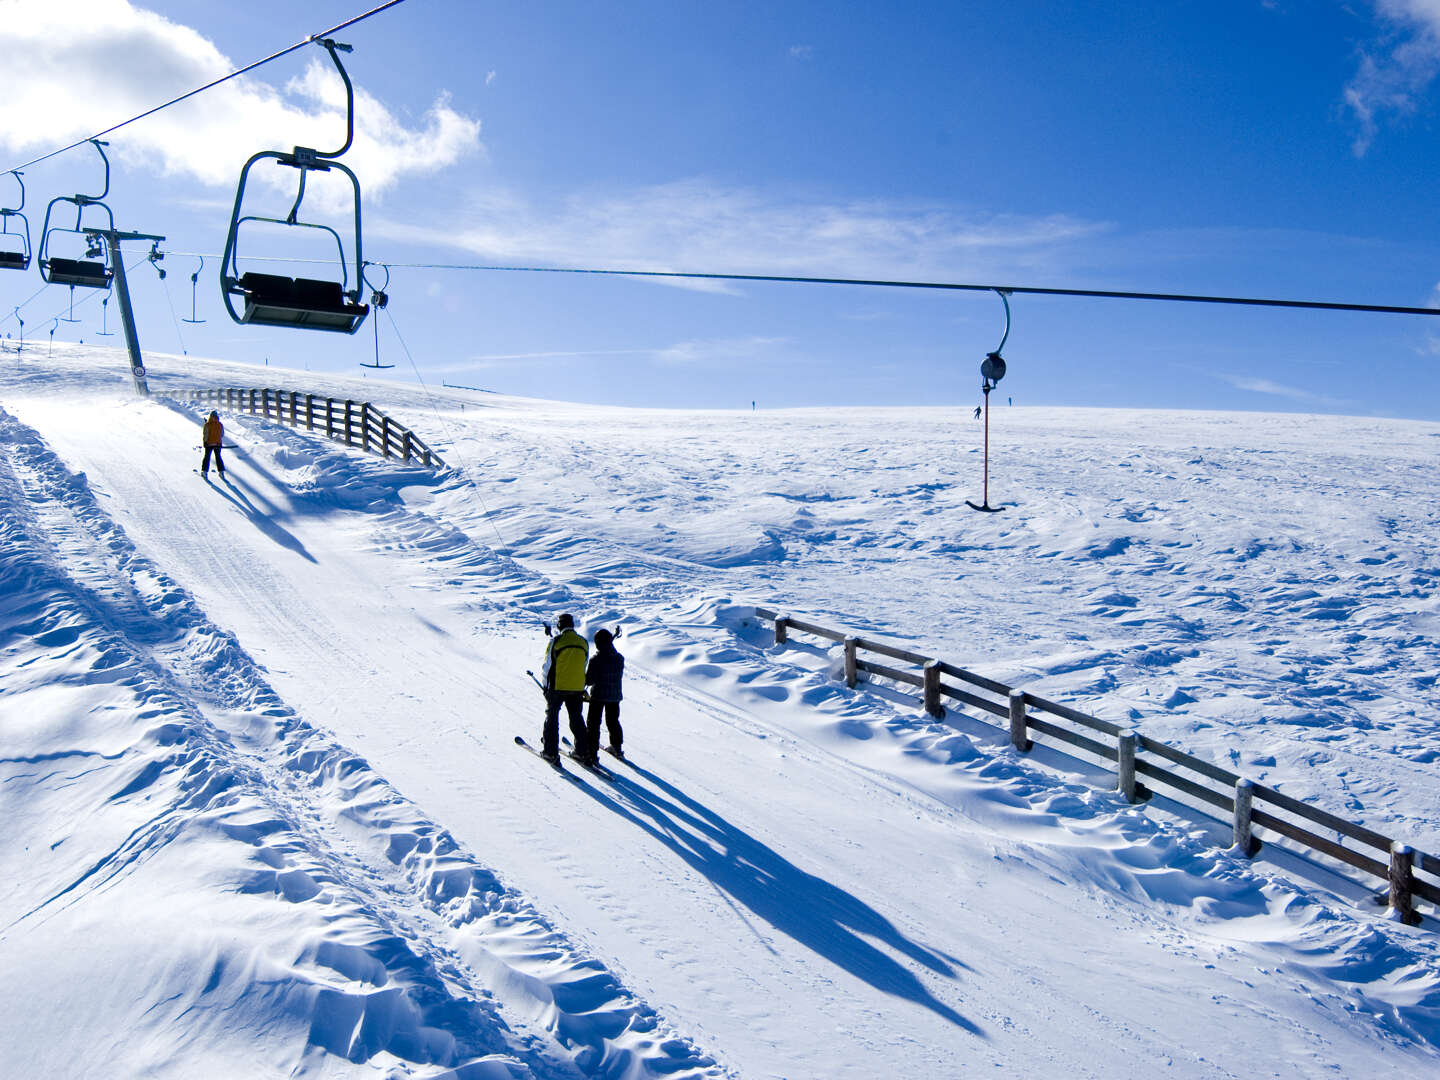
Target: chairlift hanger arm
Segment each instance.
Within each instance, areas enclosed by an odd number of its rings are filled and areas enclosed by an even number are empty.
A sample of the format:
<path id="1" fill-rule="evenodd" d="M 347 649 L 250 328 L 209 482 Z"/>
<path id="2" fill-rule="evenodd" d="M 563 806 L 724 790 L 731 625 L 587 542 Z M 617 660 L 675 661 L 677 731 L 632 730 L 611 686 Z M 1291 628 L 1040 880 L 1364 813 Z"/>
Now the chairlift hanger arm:
<path id="1" fill-rule="evenodd" d="M 21 214 L 25 205 L 26 195 L 25 187 L 23 183 L 23 173 L 17 170 L 12 170 L 6 174 L 15 177 L 17 183 L 20 189 L 20 200 L 18 206 L 11 208 L 0 208 L 0 215 L 8 216 Z"/>
<path id="2" fill-rule="evenodd" d="M 351 52 L 353 47 L 347 44 L 340 44 L 329 38 L 323 38 L 319 42 L 329 54 L 345 86 L 347 105 L 347 132 L 345 142 L 338 150 L 331 152 L 316 152 L 316 157 L 333 159 L 343 156 L 350 148 L 353 142 L 354 130 L 354 94 L 352 82 L 338 54 L 340 51 Z"/>

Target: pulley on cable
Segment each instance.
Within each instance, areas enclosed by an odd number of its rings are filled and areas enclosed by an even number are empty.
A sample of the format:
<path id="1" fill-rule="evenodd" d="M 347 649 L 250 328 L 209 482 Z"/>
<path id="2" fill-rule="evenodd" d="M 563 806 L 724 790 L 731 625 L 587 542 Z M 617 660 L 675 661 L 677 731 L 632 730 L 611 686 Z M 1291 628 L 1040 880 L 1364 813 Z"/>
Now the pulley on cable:
<path id="1" fill-rule="evenodd" d="M 0 207 L 0 269 L 27 270 L 31 262 L 31 240 L 28 220 L 23 211 L 25 200 L 25 191 L 21 171 L 12 171 L 7 174 L 13 176 L 20 188 L 20 200 L 16 207 Z M 12 221 L 16 227 L 12 232 Z"/>
<path id="2" fill-rule="evenodd" d="M 109 289 L 113 276 L 113 268 L 109 265 L 107 247 L 95 234 L 95 227 L 85 228 L 86 209 L 96 207 L 105 214 L 106 230 L 113 233 L 115 229 L 113 215 L 103 200 L 108 196 L 110 185 L 110 165 L 103 149 L 106 144 L 96 139 L 90 139 L 104 163 L 105 181 L 103 191 L 97 196 L 79 194 L 54 198 L 47 207 L 39 250 L 40 275 L 47 283 L 79 287 Z M 83 238 L 86 244 L 83 257 L 72 257 L 53 254 L 52 241 L 57 234 Z M 71 228 L 51 224 L 52 215 L 59 203 L 68 203 L 76 207 L 75 227 Z M 93 212 L 90 216 L 93 220 L 97 215 Z"/>
<path id="3" fill-rule="evenodd" d="M 365 269 L 377 265 L 381 266 L 386 275 L 385 280 L 379 288 L 372 287 L 370 304 L 377 312 L 388 305 L 388 295 L 385 291 L 388 287 L 390 279 L 390 267 L 384 264 L 367 263 Z M 372 369 L 388 369 L 396 366 L 392 364 L 383 364 L 380 359 L 379 338 L 379 320 L 378 316 L 373 322 L 374 334 L 374 363 L 361 362 L 360 366 Z M 362 279 L 368 285 L 372 284 L 365 277 L 362 269 Z"/>
<path id="4" fill-rule="evenodd" d="M 223 300 L 232 319 L 237 323 L 294 327 L 354 334 L 367 315 L 370 307 L 360 303 L 363 275 L 360 186 L 354 172 L 337 160 L 351 148 L 354 134 L 354 94 L 351 81 L 337 53 L 350 52 L 352 47 L 324 38 L 317 42 L 327 50 L 345 85 L 347 105 L 347 136 L 340 149 L 328 152 L 297 146 L 291 152 L 263 151 L 252 156 L 242 169 L 222 260 L 220 279 Z M 240 271 L 238 244 L 241 227 L 247 223 L 262 223 L 328 233 L 336 244 L 340 281 Z M 354 212 L 353 261 L 349 260 L 340 234 L 329 225 L 299 219 L 309 174 L 339 171 L 351 182 Z M 249 172 L 257 162 L 268 159 L 298 171 L 298 186 L 294 202 L 285 218 L 243 214 L 243 206 Z"/>
<path id="5" fill-rule="evenodd" d="M 976 511 L 995 512 L 1003 510 L 1004 506 L 991 506 L 988 501 L 988 490 L 989 394 L 1006 373 L 1006 364 L 1001 354 L 1009 335 L 1011 320 L 1007 291 L 997 289 L 1005 310 L 1005 330 L 1000 343 L 995 350 L 989 353 L 981 364 L 984 422 L 983 489 L 982 504 L 967 500 L 967 505 Z M 977 414 L 982 410 L 977 407 Z"/>

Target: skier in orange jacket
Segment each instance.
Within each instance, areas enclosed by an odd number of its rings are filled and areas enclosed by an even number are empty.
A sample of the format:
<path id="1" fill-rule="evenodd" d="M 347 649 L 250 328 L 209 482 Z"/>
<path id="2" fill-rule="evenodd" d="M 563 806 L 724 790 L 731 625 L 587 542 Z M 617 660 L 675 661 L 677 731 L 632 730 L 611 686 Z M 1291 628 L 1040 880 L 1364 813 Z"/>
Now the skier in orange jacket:
<path id="1" fill-rule="evenodd" d="M 205 450 L 201 468 L 202 475 L 207 477 L 212 454 L 221 479 L 226 475 L 221 453 L 223 441 L 223 426 L 216 411 L 212 411 L 202 427 L 202 443 Z"/>

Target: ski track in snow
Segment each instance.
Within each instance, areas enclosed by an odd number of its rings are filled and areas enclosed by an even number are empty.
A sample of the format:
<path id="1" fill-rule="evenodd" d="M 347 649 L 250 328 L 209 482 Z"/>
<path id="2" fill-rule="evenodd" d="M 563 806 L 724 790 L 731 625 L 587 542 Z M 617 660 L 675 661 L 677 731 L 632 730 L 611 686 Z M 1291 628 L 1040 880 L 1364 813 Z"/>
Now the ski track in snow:
<path id="1" fill-rule="evenodd" d="M 629 996 L 597 962 L 578 954 L 534 909 L 390 788 L 361 760 L 306 724 L 280 701 L 232 636 L 209 623 L 190 597 L 140 554 L 98 505 L 82 477 L 70 474 L 31 431 L 0 411 L 5 503 L 27 509 L 29 520 L 5 520 L 5 679 L 10 691 L 70 689 L 83 700 L 104 686 L 105 704 L 91 707 L 96 722 L 73 731 L 79 748 L 51 759 L 18 755 L 3 759 L 5 801 L 35 818 L 37 802 L 75 823 L 51 848 L 70 843 L 78 859 L 21 888 L 29 893 L 0 935 L 13 943 L 38 924 L 79 921 L 72 909 L 101 904 L 152 858 L 169 863 L 171 848 L 198 849 L 210 890 L 312 907 L 288 920 L 293 952 L 279 942 L 257 941 L 254 954 L 213 944 L 179 962 L 212 966 L 207 982 L 134 1017 L 137 1036 L 194 1012 L 211 1017 L 194 1035 L 223 1024 L 247 1029 L 234 1013 L 256 989 L 247 969 L 264 968 L 262 998 L 279 999 L 288 1025 L 308 1024 L 299 1071 L 310 1073 L 322 1052 L 346 1060 L 446 1065 L 455 1077 L 718 1076 L 708 1059 L 660 1029 L 652 1012 Z M 77 803 L 96 815 L 109 803 L 133 829 L 114 844 L 88 834 Z M 33 667 L 49 685 L 26 688 L 24 669 Z M 262 1012 L 249 1032 L 268 1026 Z M 57 663 L 70 675 L 53 681 Z M 532 1022 L 545 1036 L 524 1033 Z"/>
<path id="2" fill-rule="evenodd" d="M 1425 1076 L 1440 1058 L 1440 952 L 1429 933 L 1386 923 L 1276 867 L 1226 854 L 1212 829 L 1127 804 L 1058 755 L 1017 756 L 998 733 L 962 715 L 937 723 L 878 681 L 846 691 L 832 649 L 776 646 L 736 595 L 897 639 L 1104 715 L 1140 718 L 1147 733 L 1246 770 L 1334 812 L 1424 841 L 1440 833 L 1435 802 L 1434 505 L 1395 505 L 1406 484 L 1433 490 L 1429 474 L 1352 444 L 1338 478 L 1300 494 L 1265 451 L 1225 447 L 1226 419 L 1196 422 L 1218 445 L 1201 449 L 1157 426 L 1130 435 L 1101 413 L 1074 428 L 1099 429 L 1092 455 L 1136 440 L 1119 462 L 1087 458 L 1071 428 L 1039 452 L 1015 447 L 1008 491 L 1039 512 L 972 519 L 966 543 L 949 535 L 972 461 L 928 463 L 921 453 L 949 438 L 933 419 L 887 437 L 824 435 L 824 418 L 700 416 L 678 436 L 669 417 L 527 403 L 486 412 L 477 429 L 435 407 L 457 473 L 401 472 L 248 416 L 233 419 L 250 467 L 271 469 L 299 506 L 358 514 L 368 551 L 398 560 L 386 588 L 473 620 L 497 650 L 542 614 L 573 607 L 593 626 L 624 623 L 636 698 L 683 704 L 722 738 L 763 745 L 798 788 L 769 782 L 760 812 L 638 764 L 607 783 L 584 779 L 575 793 L 630 829 L 659 894 L 686 888 L 686 870 L 715 891 L 694 910 L 743 929 L 748 968 L 719 973 L 666 920 L 561 848 L 549 870 L 593 910 L 544 916 L 356 756 L 284 703 L 232 634 L 209 623 L 192 596 L 152 565 L 30 429 L 4 416 L 6 505 L 29 507 L 29 520 L 6 520 L 6 595 L 3 685 L 49 719 L 56 693 L 86 702 L 62 755 L 5 756 L 0 798 L 61 856 L 64 873 L 14 889 L 0 953 L 47 926 L 195 847 L 211 884 L 193 917 L 219 892 L 239 920 L 258 902 L 293 907 L 292 949 L 258 940 L 248 953 L 198 933 L 214 967 L 205 989 L 156 1004 L 136 990 L 136 1031 L 220 1037 L 206 998 L 253 1015 L 250 1037 L 284 1016 L 268 1059 L 319 1076 L 347 1061 L 443 1064 L 457 1076 L 718 1075 L 721 1067 L 665 1026 L 575 939 L 638 942 L 739 1017 L 758 1045 L 806 1047 L 773 1013 L 775 990 L 873 1008 L 818 966 L 796 967 L 794 947 L 940 1019 L 961 1061 L 1026 1063 L 1025 1048 L 1043 1045 L 1048 1067 L 1081 1076 L 1114 1074 L 1094 1057 L 1108 1041 L 1194 1076 L 1242 1075 L 1257 1058 L 1274 1075 L 1308 1075 L 1385 1050 L 1390 1071 Z M 1203 1013 L 1246 1021 L 1231 1054 L 1180 1033 L 1175 1016 L 1085 995 L 1128 978 L 1095 953 L 1010 952 L 1004 970 L 931 944 L 942 909 L 915 902 L 865 903 L 862 877 L 802 864 L 786 817 L 890 871 L 904 888 L 905 864 L 861 847 L 803 801 L 809 774 L 876 799 L 876 812 L 910 817 L 958 861 L 977 848 L 993 853 L 951 905 L 976 941 L 1007 942 L 1023 921 L 1093 934 L 1096 916 L 1181 967 L 1149 973 L 1151 993 L 1204 999 Z M 294 559 L 311 558 L 300 522 L 242 485 L 215 492 Z M 717 1052 L 728 1048 L 637 952 L 627 960 L 672 1018 Z M 492 806 L 506 833 L 553 849 L 547 822 Z M 109 841 L 47 834 L 79 799 Z M 1008 881 L 1054 882 L 1076 895 L 1075 912 L 1056 912 Z M 901 1050 L 872 1046 L 914 1076 L 947 1059 L 940 1046 Z M 833 458 L 816 470 L 803 447 L 775 450 L 789 427 L 808 432 Z M 345 629 L 317 622 L 296 628 L 277 656 L 306 644 Z M 510 710 L 503 685 L 465 684 L 488 708 Z M 1275 442 L 1303 446 L 1302 418 L 1276 418 Z M 880 1014 L 850 1019 L 861 1040 L 897 1022 Z M 1003 1001 L 955 994 L 954 983 L 1003 989 Z M 1416 459 L 1431 451 L 1415 425 L 1401 433 Z M 1050 1027 L 1086 1018 L 1069 1049 Z M 1347 478 L 1365 469 L 1388 481 L 1359 492 Z M 754 435 L 739 446 L 713 433 L 749 424 Z M 1278 490 L 1262 507 L 1251 496 L 1268 474 Z M 1144 479 L 1121 494 L 1113 480 L 1124 469 Z M 65 864 L 66 843 L 102 857 Z M 274 617 L 287 616 L 277 575 Z"/>

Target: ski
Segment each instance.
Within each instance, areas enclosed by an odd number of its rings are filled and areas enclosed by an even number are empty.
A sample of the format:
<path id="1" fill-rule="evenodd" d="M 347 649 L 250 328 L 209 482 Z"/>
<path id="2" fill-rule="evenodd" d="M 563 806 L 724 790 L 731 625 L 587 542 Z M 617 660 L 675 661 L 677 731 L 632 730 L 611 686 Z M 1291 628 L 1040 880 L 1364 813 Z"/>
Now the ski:
<path id="1" fill-rule="evenodd" d="M 569 737 L 562 737 L 562 745 L 568 748 L 565 755 L 582 768 L 606 779 L 610 779 L 614 776 L 608 769 L 597 762 L 593 764 L 588 763 L 577 754 Z"/>
<path id="2" fill-rule="evenodd" d="M 537 749 L 526 741 L 522 736 L 517 735 L 513 738 L 515 744 L 548 764 L 557 772 L 572 780 L 577 779 L 567 772 L 558 760 L 552 761 Z"/>
<path id="3" fill-rule="evenodd" d="M 623 751 L 607 746 L 602 748 L 603 752 L 609 754 L 618 760 L 630 765 L 629 759 L 624 755 Z"/>

